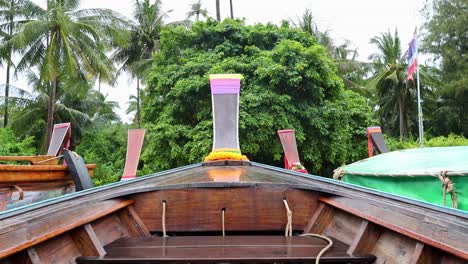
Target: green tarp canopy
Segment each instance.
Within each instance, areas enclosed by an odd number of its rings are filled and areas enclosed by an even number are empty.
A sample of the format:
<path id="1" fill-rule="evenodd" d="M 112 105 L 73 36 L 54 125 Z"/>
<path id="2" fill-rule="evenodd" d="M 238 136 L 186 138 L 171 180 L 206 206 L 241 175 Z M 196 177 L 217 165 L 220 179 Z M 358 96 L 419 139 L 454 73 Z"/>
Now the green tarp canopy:
<path id="1" fill-rule="evenodd" d="M 462 210 L 468 211 L 468 146 L 464 147 L 442 147 L 411 149 L 385 153 L 344 166 L 338 169 L 335 174 L 335 178 L 340 178 L 346 182 L 379 190 L 440 205 L 443 205 L 444 197 L 444 188 L 446 192 L 446 206 L 450 207 L 455 206 Z"/>

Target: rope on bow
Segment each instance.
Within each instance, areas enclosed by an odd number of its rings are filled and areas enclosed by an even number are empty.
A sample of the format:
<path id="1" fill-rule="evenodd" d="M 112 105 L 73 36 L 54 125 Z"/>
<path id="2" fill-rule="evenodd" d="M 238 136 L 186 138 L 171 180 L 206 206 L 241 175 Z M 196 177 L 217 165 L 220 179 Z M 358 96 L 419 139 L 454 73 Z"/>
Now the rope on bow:
<path id="1" fill-rule="evenodd" d="M 447 174 L 447 173 L 446 169 L 445 171 L 441 171 L 438 176 L 438 178 L 442 181 L 443 195 L 443 204 L 445 207 L 446 203 L 446 196 L 447 192 L 450 193 L 452 202 L 452 206 L 453 208 L 457 208 L 457 200 L 454 184 L 450 179 Z"/>
<path id="2" fill-rule="evenodd" d="M 166 220 L 165 222 L 166 214 L 166 201 L 163 201 L 162 204 L 163 205 L 162 212 L 162 223 L 163 237 L 168 237 L 166 233 Z"/>

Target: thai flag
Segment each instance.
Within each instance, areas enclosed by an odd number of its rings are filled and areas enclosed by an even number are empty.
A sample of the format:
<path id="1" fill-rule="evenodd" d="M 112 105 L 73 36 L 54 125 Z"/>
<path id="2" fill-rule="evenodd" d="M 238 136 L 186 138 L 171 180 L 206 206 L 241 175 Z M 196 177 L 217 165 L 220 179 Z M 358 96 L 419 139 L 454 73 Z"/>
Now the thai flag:
<path id="1" fill-rule="evenodd" d="M 408 55 L 408 60 L 407 79 L 409 80 L 413 80 L 413 73 L 417 70 L 418 64 L 418 57 L 417 38 L 417 29 L 415 29 L 412 40 L 409 44 Z"/>

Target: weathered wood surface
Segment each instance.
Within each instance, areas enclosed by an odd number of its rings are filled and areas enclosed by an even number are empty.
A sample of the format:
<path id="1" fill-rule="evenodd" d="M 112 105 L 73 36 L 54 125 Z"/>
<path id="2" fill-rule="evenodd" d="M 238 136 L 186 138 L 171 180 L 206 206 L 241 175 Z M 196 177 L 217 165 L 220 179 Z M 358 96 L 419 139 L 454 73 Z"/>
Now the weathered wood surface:
<path id="1" fill-rule="evenodd" d="M 162 203 L 166 200 L 166 232 L 203 231 L 220 231 L 222 227 L 221 209 L 225 209 L 225 231 L 244 231 L 279 230 L 283 229 L 287 218 L 287 214 L 283 200 L 286 199 L 293 213 L 293 230 L 303 230 L 309 219 L 317 206 L 317 193 L 289 188 L 285 186 L 267 187 L 227 188 L 208 188 L 173 190 L 164 190 L 156 192 L 147 193 L 131 196 L 135 203 L 134 208 L 144 224 L 151 232 L 162 232 Z"/>
<path id="2" fill-rule="evenodd" d="M 338 210 L 335 209 L 333 216 L 328 222 L 328 224 L 323 231 L 323 234 L 327 236 L 333 237 L 340 240 L 349 245 L 353 242 L 361 223 L 361 219 L 353 216 L 344 211 Z"/>
<path id="3" fill-rule="evenodd" d="M 103 246 L 108 244 L 121 237 L 130 237 L 130 233 L 128 229 L 120 220 L 116 214 L 112 214 L 108 216 L 97 220 L 92 223 L 92 226 L 95 231 L 98 238 Z"/>
<path id="4" fill-rule="evenodd" d="M 61 180 L 34 182 L 21 182 L 19 186 L 24 192 L 39 191 L 44 191 L 57 190 L 65 188 L 72 188 L 74 191 L 74 180 L 70 177 L 66 177 L 65 179 Z M 0 193 L 13 193 L 19 191 L 13 186 L 17 184 L 6 184 L 0 187 Z"/>
<path id="5" fill-rule="evenodd" d="M 90 224 L 86 224 L 82 226 L 75 229 L 70 232 L 72 238 L 74 242 L 77 246 L 82 256 L 102 256 L 106 253 L 101 242 L 98 238 L 94 230 Z"/>
<path id="6" fill-rule="evenodd" d="M 57 165 L 58 163 L 58 159 L 56 156 L 48 155 L 40 155 L 38 156 L 0 156 L 0 161 L 21 161 L 28 162 L 33 165 Z"/>
<path id="7" fill-rule="evenodd" d="M 136 212 L 133 207 L 133 205 L 130 205 L 117 213 L 119 217 L 122 222 L 128 229 L 131 236 L 141 236 L 139 237 L 151 236 L 151 234 L 139 216 Z"/>
<path id="8" fill-rule="evenodd" d="M 124 208 L 133 203 L 132 200 L 113 199 L 90 204 L 83 204 L 80 206 L 66 210 L 51 212 L 51 215 L 41 221 L 27 222 L 17 225 L 2 226 L 0 230 L 0 258 L 13 254 L 19 251 L 30 247 L 57 236 L 80 226 L 88 223 L 120 209 Z"/>
<path id="9" fill-rule="evenodd" d="M 0 165 L 0 187 L 5 186 L 20 185 L 24 182 L 30 182 L 53 181 L 67 181 L 72 178 L 68 176 L 67 167 L 64 165 Z M 88 170 L 91 176 L 96 166 L 95 164 L 87 164 Z"/>
<path id="10" fill-rule="evenodd" d="M 107 254 L 101 257 L 93 258 L 79 257 L 76 263 L 142 263 L 179 262 L 203 262 L 258 261 L 279 261 L 283 262 L 298 261 L 309 261 L 314 260 L 318 254 L 328 243 L 320 239 L 311 237 L 258 236 L 231 236 L 221 237 L 204 236 L 200 237 L 176 237 L 160 238 L 156 237 L 140 238 L 121 238 L 105 247 Z M 347 245 L 334 239 L 334 246 L 321 258 L 323 262 L 346 263 L 372 263 L 376 257 L 370 256 L 351 256 L 346 253 Z"/>
<path id="11" fill-rule="evenodd" d="M 320 203 L 319 204 L 313 215 L 304 229 L 304 233 L 322 233 L 325 228 L 331 220 L 333 217 L 333 207 L 325 205 L 326 204 Z"/>
<path id="12" fill-rule="evenodd" d="M 468 260 L 468 227 L 467 222 L 450 221 L 452 222 L 443 221 L 435 215 L 425 214 L 419 211 L 414 211 L 404 207 L 399 207 L 383 204 L 378 201 L 363 203 L 358 200 L 344 197 L 339 197 L 327 198 L 321 197 L 319 201 L 335 207 L 369 221 L 377 224 L 402 235 L 424 243 Z"/>
<path id="13" fill-rule="evenodd" d="M 375 246 L 380 237 L 382 232 L 381 228 L 374 224 L 366 220 L 361 220 L 361 223 L 353 240 L 348 250 L 348 254 L 363 254 L 371 251 Z"/>

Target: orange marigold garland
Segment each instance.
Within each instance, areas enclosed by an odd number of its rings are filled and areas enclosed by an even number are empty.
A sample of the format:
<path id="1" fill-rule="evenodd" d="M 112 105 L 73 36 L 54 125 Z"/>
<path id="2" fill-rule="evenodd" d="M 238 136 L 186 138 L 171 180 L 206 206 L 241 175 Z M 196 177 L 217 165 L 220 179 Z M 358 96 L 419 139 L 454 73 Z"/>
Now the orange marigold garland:
<path id="1" fill-rule="evenodd" d="M 248 161 L 248 158 L 244 155 L 242 155 L 240 151 L 235 149 L 216 149 L 211 151 L 209 155 L 205 157 L 204 161 L 206 162 L 210 161 L 227 160 L 235 160 Z"/>

